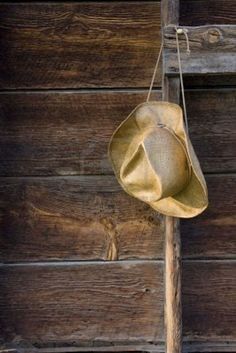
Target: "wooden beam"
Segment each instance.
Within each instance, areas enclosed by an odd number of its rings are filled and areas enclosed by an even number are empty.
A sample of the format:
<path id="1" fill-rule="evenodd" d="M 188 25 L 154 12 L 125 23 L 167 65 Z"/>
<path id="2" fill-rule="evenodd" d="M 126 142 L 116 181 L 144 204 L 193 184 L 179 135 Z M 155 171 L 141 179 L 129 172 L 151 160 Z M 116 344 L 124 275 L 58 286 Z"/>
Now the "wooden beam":
<path id="1" fill-rule="evenodd" d="M 213 74 L 235 74 L 236 70 L 236 25 L 206 25 L 208 26 L 192 27 L 181 27 L 187 29 L 188 33 L 189 43 L 191 52 L 189 56 L 186 50 L 186 39 L 184 35 L 179 35 L 179 40 L 181 51 L 181 56 L 182 70 L 184 75 Z M 164 70 L 167 75 L 178 75 L 179 71 L 176 50 L 175 25 L 171 25 L 165 26 L 163 30 L 165 47 L 164 56 Z"/>
<path id="2" fill-rule="evenodd" d="M 179 228 L 179 219 L 167 216 L 165 219 L 165 294 L 165 335 L 166 353 L 182 353 L 182 316 L 181 293 L 181 244 Z M 179 17 L 179 0 L 162 0 L 162 27 L 164 28 L 169 25 L 174 26 L 178 25 Z M 167 101 L 178 103 L 179 101 L 179 78 L 174 77 L 169 79 L 165 73 L 165 50 L 164 48 L 163 63 L 163 99 Z"/>

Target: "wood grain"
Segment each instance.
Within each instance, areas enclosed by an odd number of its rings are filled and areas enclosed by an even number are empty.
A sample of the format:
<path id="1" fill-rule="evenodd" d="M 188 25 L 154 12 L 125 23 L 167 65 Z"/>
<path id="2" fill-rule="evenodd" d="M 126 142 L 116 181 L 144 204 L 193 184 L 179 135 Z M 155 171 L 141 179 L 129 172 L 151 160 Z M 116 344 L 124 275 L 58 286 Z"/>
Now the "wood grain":
<path id="1" fill-rule="evenodd" d="M 158 1 L 138 2 L 134 3 L 130 1 L 120 2 L 116 1 L 111 3 L 101 2 L 28 3 L 1 3 L 0 8 L 1 53 L 0 62 L 0 87 L 9 89 L 16 88 L 50 88 L 113 87 L 147 87 L 150 82 L 160 44 L 160 5 Z M 160 72 L 156 83 L 160 85 Z"/>
<path id="2" fill-rule="evenodd" d="M 118 263 L 98 263 L 92 264 L 40 264 L 31 266 L 4 266 L 0 268 L 0 282 L 1 340 L 7 342 L 11 342 L 16 339 L 40 346 L 49 345 L 77 344 L 82 345 L 98 345 L 104 342 L 121 343 L 125 341 L 137 342 L 157 341 L 163 339 L 163 289 L 162 268 L 161 264 L 153 263 L 124 262 Z"/>
<path id="3" fill-rule="evenodd" d="M 236 197 L 236 192 L 235 188 L 236 182 L 236 174 L 232 175 L 213 175 L 207 177 L 207 183 L 209 191 L 209 208 L 202 214 L 195 218 L 187 220 L 181 220 L 181 225 L 180 229 L 182 238 L 183 257 L 199 258 L 197 257 L 220 258 L 235 258 L 236 254 L 236 240 L 235 236 L 236 230 L 236 205 L 235 201 Z"/>
<path id="4" fill-rule="evenodd" d="M 226 88 L 235 87 L 236 85 L 236 72 L 235 74 L 229 75 L 205 75 L 207 74 L 201 75 L 191 75 L 185 76 L 184 81 L 185 89 L 191 88 L 191 89 L 195 88 L 197 89 L 206 88 L 221 88 L 219 87 Z"/>
<path id="5" fill-rule="evenodd" d="M 129 343 L 141 341 L 156 342 L 163 339 L 163 297 L 162 266 L 154 262 L 128 262 L 95 264 L 47 264 L 12 266 L 0 266 L 0 297 L 1 325 L 5 328 L 0 330 L 4 342 L 11 342 L 14 338 L 22 344 L 33 344 L 39 346 L 62 345 L 64 340 L 69 344 L 84 344 L 89 340 L 90 344 L 101 345 L 102 342 L 121 342 L 128 339 Z M 225 340 L 234 342 L 236 325 L 235 306 L 236 300 L 235 261 L 210 261 L 206 262 L 197 261 L 183 263 L 183 308 L 184 336 L 185 342 L 202 342 L 206 340 L 218 342 Z"/>
<path id="6" fill-rule="evenodd" d="M 109 260 L 110 250 L 116 248 L 118 259 L 150 259 L 163 258 L 164 225 L 163 217 L 143 203 L 125 194 L 121 189 L 113 176 L 79 176 L 81 177 L 57 178 L 1 178 L 0 189 L 0 262 L 9 262 L 55 260 Z M 181 233 L 183 253 L 183 258 L 234 258 L 236 253 L 236 216 L 235 193 L 236 175 L 212 175 L 207 177 L 207 183 L 209 191 L 209 207 L 204 213 L 196 218 L 181 221 Z"/>
<path id="7" fill-rule="evenodd" d="M 184 35 L 179 35 L 179 40 L 181 51 L 181 64 L 183 75 L 198 75 L 202 74 L 211 75 L 221 74 L 233 75 L 236 71 L 236 41 L 235 37 L 236 31 L 236 25 L 206 25 L 208 26 L 188 27 L 184 27 L 188 32 L 189 46 L 191 51 L 189 55 L 186 50 L 186 39 Z M 176 51 L 176 28 L 172 25 L 164 28 L 164 43 L 166 49 L 164 53 L 164 71 L 169 75 L 179 75 L 179 68 Z"/>
<path id="8" fill-rule="evenodd" d="M 5 176 L 36 175 L 65 175 L 88 174 L 103 174 L 112 173 L 111 167 L 107 157 L 108 144 L 112 134 L 115 129 L 137 105 L 146 99 L 146 91 L 139 93 L 123 92 L 115 93 L 110 91 L 109 93 L 27 93 L 1 94 L 0 113 L 1 134 L 0 141 L 0 174 Z M 160 97 L 160 92 L 154 92 L 152 97 Z"/>
<path id="9" fill-rule="evenodd" d="M 236 269 L 236 261 L 200 262 L 188 262 L 184 264 L 183 269 L 183 328 L 185 340 L 194 339 L 195 341 L 202 340 L 216 340 L 235 341 L 236 331 L 236 279 L 235 275 Z"/>
<path id="10" fill-rule="evenodd" d="M 107 148 L 109 140 L 114 130 L 126 117 L 136 105 L 144 101 L 147 92 L 124 92 L 76 93 L 28 93 L 2 94 L 0 106 L 0 122 L 1 126 L 0 141 L 0 175 L 5 176 L 69 175 L 86 174 L 112 174 L 110 163 L 107 158 Z M 236 130 L 234 117 L 236 113 L 236 89 L 225 90 L 221 88 L 217 90 L 207 90 L 187 91 L 186 94 L 191 138 L 204 171 L 209 172 L 231 172 L 236 171 Z M 153 92 L 153 99 L 161 99 L 160 92 Z"/>
<path id="11" fill-rule="evenodd" d="M 182 351 L 182 277 L 181 275 L 182 271 L 181 240 L 179 228 L 179 219 L 173 217 L 165 216 L 165 223 L 166 225 L 165 230 L 165 317 L 166 339 L 166 353 L 181 353 Z"/>
<path id="12" fill-rule="evenodd" d="M 181 238 L 179 228 L 179 219 L 173 217 L 165 216 L 165 231 L 164 235 L 165 243 L 165 251 L 164 255 L 165 271 L 164 277 L 165 289 L 165 347 L 166 353 L 182 353 L 182 296 L 181 283 L 182 279 L 181 272 Z M 162 19 L 162 30 L 170 24 L 175 25 L 179 25 L 179 0 L 163 0 L 161 9 Z M 170 78 L 164 72 L 162 92 L 163 96 L 163 100 L 179 104 L 180 92 L 179 78 L 175 77 Z M 165 56 L 166 49 L 164 44 L 163 59 L 163 66 L 165 66 Z"/>
<path id="13" fill-rule="evenodd" d="M 236 8 L 236 4 L 234 0 L 180 0 L 180 25 L 193 26 L 200 26 L 208 24 L 222 24 L 235 25 Z"/>
<path id="14" fill-rule="evenodd" d="M 0 262 L 51 260 L 101 260 L 163 258 L 163 219 L 160 215 L 145 204 L 129 196 L 123 192 L 114 177 L 107 176 L 87 177 L 53 178 L 27 178 L 17 179 L 11 178 L 1 179 L 0 189 Z"/>
<path id="15" fill-rule="evenodd" d="M 232 89 L 217 89 L 215 90 L 191 90 L 186 92 L 187 106 L 189 125 L 189 134 L 202 167 L 205 172 L 223 173 L 236 171 L 236 123 L 235 119 L 236 109 L 236 90 Z"/>

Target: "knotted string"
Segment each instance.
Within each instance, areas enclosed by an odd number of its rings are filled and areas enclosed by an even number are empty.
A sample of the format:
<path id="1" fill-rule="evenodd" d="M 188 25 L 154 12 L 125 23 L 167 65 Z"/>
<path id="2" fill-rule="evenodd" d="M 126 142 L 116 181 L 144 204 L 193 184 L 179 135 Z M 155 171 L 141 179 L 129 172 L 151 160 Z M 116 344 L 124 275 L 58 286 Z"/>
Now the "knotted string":
<path id="1" fill-rule="evenodd" d="M 187 49 L 186 47 L 187 54 L 190 54 L 189 40 L 187 32 L 187 29 L 184 29 L 175 27 L 176 33 L 176 40 L 177 54 L 179 70 L 180 81 L 182 98 L 184 114 L 184 118 L 185 122 L 186 130 L 188 133 L 188 123 L 186 105 L 184 89 L 183 78 L 180 50 L 179 41 L 179 37 L 178 39 L 179 34 L 184 34 L 186 39 L 186 43 Z M 155 78 L 159 64 L 161 56 L 163 49 L 163 43 L 162 41 L 161 46 L 158 55 L 153 74 L 148 93 L 146 101 L 148 102 L 150 100 L 150 96 L 152 91 Z"/>

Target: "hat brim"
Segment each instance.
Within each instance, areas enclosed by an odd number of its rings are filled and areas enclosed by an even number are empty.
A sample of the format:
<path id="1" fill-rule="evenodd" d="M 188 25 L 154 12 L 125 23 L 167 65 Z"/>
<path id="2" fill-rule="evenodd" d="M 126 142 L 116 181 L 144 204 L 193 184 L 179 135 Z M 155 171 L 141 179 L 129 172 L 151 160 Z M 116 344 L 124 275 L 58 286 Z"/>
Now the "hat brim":
<path id="1" fill-rule="evenodd" d="M 143 128 L 148 128 L 158 124 L 164 124 L 167 128 L 171 129 L 184 145 L 191 165 L 192 172 L 189 182 L 183 190 L 174 196 L 162 199 L 154 202 L 148 203 L 154 209 L 163 214 L 176 217 L 189 218 L 196 216 L 205 210 L 208 205 L 208 196 L 206 183 L 202 173 L 200 165 L 189 138 L 185 130 L 182 110 L 180 106 L 173 103 L 161 101 L 161 102 L 152 101 L 143 103 L 137 106 L 123 122 L 118 127 L 113 134 L 109 145 L 108 152 L 115 174 L 119 182 L 125 191 L 132 196 L 135 197 L 126 187 L 120 178 L 120 170 L 124 160 L 125 154 L 134 137 L 141 132 Z M 145 111 L 145 114 L 141 113 Z"/>

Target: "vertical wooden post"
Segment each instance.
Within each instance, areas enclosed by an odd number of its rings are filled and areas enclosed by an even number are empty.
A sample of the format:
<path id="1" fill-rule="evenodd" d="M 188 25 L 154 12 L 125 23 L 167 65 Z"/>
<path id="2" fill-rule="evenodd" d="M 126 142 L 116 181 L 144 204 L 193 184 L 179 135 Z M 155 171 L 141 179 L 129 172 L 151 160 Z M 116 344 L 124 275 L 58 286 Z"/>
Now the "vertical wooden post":
<path id="1" fill-rule="evenodd" d="M 179 219 L 167 216 L 165 219 L 165 329 L 166 335 L 165 339 L 166 345 L 166 353 L 182 353 L 182 315 L 181 292 L 181 241 L 179 229 Z M 169 24 L 178 25 L 179 17 L 179 0 L 162 0 L 162 27 L 169 25 Z M 172 102 L 179 103 L 179 78 L 174 77 L 170 78 L 164 75 L 163 84 L 163 99 Z M 164 49 L 163 62 L 165 59 L 165 47 Z"/>

